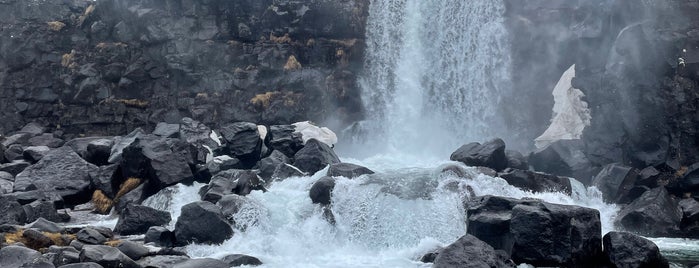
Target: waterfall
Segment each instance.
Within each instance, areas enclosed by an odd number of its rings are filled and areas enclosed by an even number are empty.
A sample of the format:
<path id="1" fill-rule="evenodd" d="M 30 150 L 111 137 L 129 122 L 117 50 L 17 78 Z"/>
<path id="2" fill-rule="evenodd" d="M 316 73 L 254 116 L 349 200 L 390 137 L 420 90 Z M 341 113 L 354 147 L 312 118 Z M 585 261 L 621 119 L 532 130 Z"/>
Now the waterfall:
<path id="1" fill-rule="evenodd" d="M 367 28 L 365 71 L 359 79 L 368 120 L 361 127 L 367 136 L 357 138 L 364 141 L 379 136 L 384 137 L 380 146 L 368 146 L 375 150 L 408 152 L 423 154 L 427 151 L 435 154 L 444 155 L 467 141 L 483 140 L 495 136 L 504 136 L 506 132 L 499 106 L 502 98 L 512 90 L 510 82 L 510 49 L 503 17 L 505 6 L 501 0 L 483 0 L 471 1 L 453 0 L 431 1 L 409 0 L 379 0 L 371 3 Z"/>

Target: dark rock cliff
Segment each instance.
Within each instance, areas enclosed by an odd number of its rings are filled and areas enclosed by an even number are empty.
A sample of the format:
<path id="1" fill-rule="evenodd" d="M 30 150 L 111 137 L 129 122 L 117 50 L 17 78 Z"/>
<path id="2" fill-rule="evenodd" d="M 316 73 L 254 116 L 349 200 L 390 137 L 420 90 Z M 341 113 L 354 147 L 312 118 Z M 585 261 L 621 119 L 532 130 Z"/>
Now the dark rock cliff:
<path id="1" fill-rule="evenodd" d="M 27 122 L 36 121 L 69 134 L 123 134 L 138 126 L 153 127 L 158 121 L 179 122 L 180 118 L 188 116 L 213 126 L 218 122 L 249 121 L 273 124 L 308 119 L 327 124 L 352 121 L 361 116 L 361 100 L 355 76 L 362 67 L 368 0 L 306 0 L 251 0 L 237 1 L 215 0 L 105 0 L 93 1 L 77 0 L 43 1 L 1 0 L 0 5 L 0 118 L 0 134 L 17 129 Z"/>

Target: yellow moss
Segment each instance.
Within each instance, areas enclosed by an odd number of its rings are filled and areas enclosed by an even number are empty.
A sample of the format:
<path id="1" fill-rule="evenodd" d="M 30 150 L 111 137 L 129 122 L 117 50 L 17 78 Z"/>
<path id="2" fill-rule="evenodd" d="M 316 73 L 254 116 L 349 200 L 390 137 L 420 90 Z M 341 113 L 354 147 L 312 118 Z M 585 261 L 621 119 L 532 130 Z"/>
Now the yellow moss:
<path id="1" fill-rule="evenodd" d="M 71 52 L 63 55 L 61 61 L 61 65 L 64 67 L 71 67 L 73 64 L 74 59 L 76 52 L 75 50 L 71 50 Z"/>
<path id="2" fill-rule="evenodd" d="M 120 188 L 116 195 L 114 200 L 116 201 L 121 197 L 127 193 L 138 187 L 141 183 L 141 179 L 131 177 L 133 178 L 129 178 L 121 184 Z"/>
<path id="3" fill-rule="evenodd" d="M 258 94 L 253 98 L 250 101 L 252 105 L 265 109 L 267 109 L 270 105 L 273 98 L 278 95 L 281 94 L 279 91 L 275 91 L 271 92 L 267 92 L 263 94 Z"/>
<path id="4" fill-rule="evenodd" d="M 109 246 L 113 247 L 116 247 L 122 243 L 124 241 L 118 240 L 110 240 L 112 241 L 108 241 L 103 244 Z"/>
<path id="5" fill-rule="evenodd" d="M 53 22 L 48 22 L 47 24 L 50 30 L 58 32 L 59 31 L 63 29 L 66 25 L 65 23 L 58 21 L 51 21 Z"/>
<path id="6" fill-rule="evenodd" d="M 270 33 L 269 40 L 275 43 L 291 43 L 292 41 L 288 33 L 287 32 L 284 36 L 278 37 L 276 36 L 272 33 Z"/>
<path id="7" fill-rule="evenodd" d="M 108 197 L 100 190 L 93 191 L 92 202 L 94 204 L 95 210 L 97 213 L 104 214 L 108 214 L 113 206 L 115 202 Z"/>
<path id="8" fill-rule="evenodd" d="M 82 25 L 87 18 L 94 12 L 95 8 L 95 6 L 93 5 L 91 5 L 87 7 L 84 13 L 84 14 L 79 17 L 79 25 Z"/>
<path id="9" fill-rule="evenodd" d="M 284 69 L 285 71 L 298 70 L 302 68 L 301 64 L 298 61 L 294 55 L 291 55 L 288 59 L 285 65 L 284 64 Z"/>

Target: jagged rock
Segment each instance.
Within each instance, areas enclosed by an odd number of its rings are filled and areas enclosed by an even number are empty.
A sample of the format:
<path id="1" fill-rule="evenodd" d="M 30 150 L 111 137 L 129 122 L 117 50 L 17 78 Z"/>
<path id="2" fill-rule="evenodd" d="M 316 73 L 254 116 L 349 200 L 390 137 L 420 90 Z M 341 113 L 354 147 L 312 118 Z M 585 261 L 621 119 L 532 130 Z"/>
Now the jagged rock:
<path id="1" fill-rule="evenodd" d="M 348 178 L 355 178 L 367 174 L 374 174 L 373 171 L 365 167 L 349 163 L 339 163 L 335 164 L 331 164 L 328 170 L 327 176 L 335 177 L 340 176 Z"/>
<path id="2" fill-rule="evenodd" d="M 20 129 L 22 130 L 18 131 L 22 133 L 27 133 L 31 135 L 32 136 L 36 136 L 42 134 L 46 132 L 46 128 L 38 123 L 34 122 L 30 122 Z"/>
<path id="3" fill-rule="evenodd" d="M 699 230 L 699 202 L 692 198 L 685 198 L 679 201 L 679 205 L 683 213 L 683 217 L 681 223 L 681 228 L 683 232 L 683 236 L 688 237 L 698 237 L 699 235 L 697 233 Z"/>
<path id="4" fill-rule="evenodd" d="M 101 166 L 91 174 L 91 182 L 94 189 L 101 190 L 108 198 L 114 199 L 116 195 L 119 190 L 119 186 L 123 183 L 124 179 L 121 173 L 120 166 L 116 164 Z"/>
<path id="5" fill-rule="evenodd" d="M 23 158 L 23 153 L 24 149 L 22 145 L 18 144 L 14 144 L 7 147 L 4 152 L 4 156 L 6 161 L 11 162 L 17 160 L 22 160 Z"/>
<path id="6" fill-rule="evenodd" d="M 7 268 L 18 268 L 35 260 L 41 257 L 41 253 L 35 250 L 24 247 L 18 246 L 8 246 L 6 247 L 0 248 L 0 267 Z"/>
<path id="7" fill-rule="evenodd" d="M 98 231 L 92 228 L 82 228 L 76 235 L 77 240 L 84 243 L 95 245 L 104 244 L 107 240 L 107 238 Z"/>
<path id="8" fill-rule="evenodd" d="M 107 162 L 114 164 L 121 162 L 123 150 L 134 142 L 136 138 L 140 137 L 146 133 L 140 128 L 137 128 L 127 135 L 122 137 L 117 137 L 114 139 L 114 143 L 111 149 L 110 155 Z"/>
<path id="9" fill-rule="evenodd" d="M 82 250 L 85 245 L 85 243 L 81 242 L 76 239 L 69 243 L 69 246 L 74 248 L 78 250 Z"/>
<path id="10" fill-rule="evenodd" d="M 244 196 L 232 194 L 224 196 L 215 204 L 221 208 L 221 211 L 224 216 L 232 226 L 239 230 L 245 230 L 252 226 L 256 225 L 262 221 L 265 214 L 265 212 L 253 201 Z M 236 217 L 239 212 L 243 212 L 244 221 L 236 221 Z"/>
<path id="11" fill-rule="evenodd" d="M 207 244 L 219 244 L 223 242 L 227 239 L 233 236 L 233 230 L 224 217 L 219 207 L 209 202 L 199 201 L 184 206 L 180 216 L 177 220 L 175 227 L 175 231 L 176 241 L 178 245 L 185 245 L 193 242 Z"/>
<path id="12" fill-rule="evenodd" d="M 180 262 L 174 265 L 173 268 L 198 268 L 202 267 L 213 268 L 231 268 L 228 264 L 220 260 L 209 258 L 202 258 L 198 259 L 191 259 Z"/>
<path id="13" fill-rule="evenodd" d="M 260 160 L 258 164 L 258 169 L 260 170 L 259 175 L 263 179 L 267 180 L 271 179 L 277 166 L 281 164 L 289 164 L 291 161 L 285 154 L 278 150 L 274 150 L 270 155 Z"/>
<path id="14" fill-rule="evenodd" d="M 156 246 L 166 247 L 170 247 L 174 246 L 175 242 L 175 234 L 171 231 L 164 227 L 160 226 L 151 226 L 147 231 L 145 235 L 144 242 L 147 243 L 152 243 Z"/>
<path id="15" fill-rule="evenodd" d="M 187 149 L 187 145 L 178 140 L 169 140 L 151 135 L 143 135 L 138 137 L 130 144 L 122 150 L 122 160 L 120 164 L 123 176 L 126 177 L 147 178 L 153 185 L 159 189 L 172 185 L 182 181 L 190 180 L 194 177 L 189 165 L 189 152 Z"/>
<path id="16" fill-rule="evenodd" d="M 0 224 L 24 224 L 26 221 L 26 214 L 23 208 L 20 204 L 15 197 L 0 195 Z"/>
<path id="17" fill-rule="evenodd" d="M 498 174 L 498 176 L 506 180 L 511 185 L 516 187 L 534 192 L 561 192 L 570 195 L 572 191 L 570 180 L 568 178 L 560 177 L 553 175 L 525 170 L 521 170 L 509 168 Z"/>
<path id="18" fill-rule="evenodd" d="M 9 163 L 1 164 L 0 165 L 0 171 L 9 173 L 14 176 L 18 175 L 20 173 L 26 169 L 28 167 L 32 164 L 23 160 L 17 160 Z M 14 178 L 13 176 L 13 180 L 14 182 Z"/>
<path id="19" fill-rule="evenodd" d="M 453 243 L 449 245 L 440 251 L 439 255 L 435 258 L 433 267 L 438 268 L 447 268 L 486 267 L 514 267 L 514 265 L 508 260 L 497 254 L 495 250 L 489 245 L 472 235 L 466 234 Z"/>
<path id="20" fill-rule="evenodd" d="M 623 228 L 628 231 L 637 233 L 642 235 L 657 236 L 674 236 L 678 234 L 682 217 L 682 212 L 675 201 L 672 199 L 664 187 L 658 187 L 646 192 L 640 197 L 621 210 L 618 215 L 615 222 L 616 225 Z"/>
<path id="21" fill-rule="evenodd" d="M 334 147 L 338 140 L 336 135 L 333 131 L 326 127 L 319 127 L 310 121 L 305 121 L 292 124 L 295 128 L 295 131 L 301 134 L 304 143 L 311 139 L 315 139 L 326 144 L 331 147 Z"/>
<path id="22" fill-rule="evenodd" d="M 98 139 L 89 142 L 87 146 L 85 155 L 83 155 L 84 159 L 89 162 L 96 165 L 100 166 L 109 164 L 109 159 L 111 154 L 112 146 L 114 146 L 114 139 Z"/>
<path id="23" fill-rule="evenodd" d="M 120 215 L 114 231 L 122 235 L 127 235 L 142 234 L 148 231 L 151 226 L 162 226 L 167 224 L 172 220 L 169 212 L 157 210 L 153 208 L 145 206 L 130 204 L 128 204 L 126 208 L 122 211 Z"/>
<path id="24" fill-rule="evenodd" d="M 621 198 L 623 198 L 635 184 L 638 175 L 638 171 L 631 167 L 628 167 L 615 163 L 605 166 L 593 180 L 592 185 L 597 187 L 602 193 L 606 202 L 619 202 Z"/>
<path id="25" fill-rule="evenodd" d="M 146 197 L 145 190 L 147 182 L 139 185 L 139 186 L 120 197 L 114 206 L 114 209 L 118 212 L 122 211 L 130 204 L 141 204 Z"/>
<path id="26" fill-rule="evenodd" d="M 50 148 L 58 148 L 64 145 L 65 141 L 61 139 L 54 137 L 54 135 L 49 133 L 47 133 L 34 137 L 30 138 L 28 142 L 30 146 L 46 146 Z"/>
<path id="27" fill-rule="evenodd" d="M 213 203 L 217 202 L 222 196 L 230 194 L 245 195 L 249 194 L 252 190 L 263 190 L 262 180 L 258 176 L 255 171 L 249 170 L 239 170 L 233 169 L 220 172 L 212 178 L 210 183 L 201 190 L 203 190 L 202 199 Z"/>
<path id="28" fill-rule="evenodd" d="M 280 163 L 275 169 L 271 177 L 272 179 L 277 180 L 283 180 L 292 177 L 301 177 L 306 176 L 309 174 L 302 171 L 298 168 L 292 165 L 285 163 Z"/>
<path id="29" fill-rule="evenodd" d="M 116 248 L 131 259 L 136 261 L 149 254 L 150 250 L 146 247 L 138 243 L 130 241 L 122 241 Z"/>
<path id="30" fill-rule="evenodd" d="M 253 123 L 241 122 L 236 123 L 226 124 L 220 128 L 220 132 L 225 142 L 228 151 L 230 155 L 242 161 L 247 167 L 251 167 L 253 165 L 260 159 L 262 142 L 257 125 Z"/>
<path id="31" fill-rule="evenodd" d="M 505 152 L 505 143 L 500 139 L 495 139 L 482 144 L 476 142 L 463 145 L 453 153 L 450 158 L 452 160 L 461 162 L 469 166 L 482 166 L 492 168 L 497 171 L 502 170 L 507 167 L 508 161 Z"/>
<path id="32" fill-rule="evenodd" d="M 467 233 L 471 234 L 497 249 L 505 251 L 517 263 L 525 263 L 537 266 L 552 266 L 581 265 L 587 263 L 592 266 L 601 252 L 601 225 L 599 212 L 592 209 L 574 206 L 552 204 L 536 200 L 521 200 L 492 196 L 484 196 L 476 199 L 470 204 L 467 212 L 469 216 Z"/>
<path id="33" fill-rule="evenodd" d="M 37 220 L 42 217 L 49 221 L 58 222 L 62 221 L 62 217 L 58 213 L 56 208 L 54 202 L 50 201 L 41 200 L 37 200 L 23 206 L 27 218 L 26 219 L 27 222 L 33 222 Z"/>
<path id="34" fill-rule="evenodd" d="M 156 126 L 152 134 L 163 137 L 168 138 L 179 138 L 179 131 L 180 125 L 178 124 L 170 124 L 163 122 L 159 122 Z"/>
<path id="35" fill-rule="evenodd" d="M 53 246 L 48 247 L 47 253 L 54 253 L 53 263 L 54 265 L 63 267 L 63 265 L 66 265 L 80 262 L 79 255 L 79 250 L 76 249 L 70 246 Z"/>
<path id="36" fill-rule="evenodd" d="M 0 195 L 11 193 L 12 193 L 13 189 L 13 184 L 15 184 L 11 181 L 3 179 L 0 178 Z"/>
<path id="37" fill-rule="evenodd" d="M 25 145 L 27 144 L 29 139 L 34 136 L 35 135 L 33 135 L 29 133 L 24 133 L 20 132 L 7 137 L 5 137 L 5 138 L 0 144 L 6 148 L 8 148 L 12 145 Z"/>
<path id="38" fill-rule="evenodd" d="M 97 167 L 85 161 L 76 153 L 68 147 L 63 147 L 51 151 L 36 164 L 27 168 L 15 177 L 14 190 L 17 192 L 54 192 L 61 196 L 67 204 L 81 204 L 91 199 L 90 183 L 90 172 Z"/>
<path id="39" fill-rule="evenodd" d="M 87 148 L 90 142 L 97 140 L 106 139 L 112 139 L 112 137 L 107 137 L 96 136 L 92 137 L 77 138 L 70 140 L 64 144 L 64 147 L 69 147 L 79 155 L 84 158 L 87 154 Z"/>
<path id="40" fill-rule="evenodd" d="M 587 185 L 591 184 L 592 178 L 595 174 L 592 165 L 585 155 L 585 146 L 583 142 L 579 140 L 559 140 L 530 154 L 528 161 L 531 166 L 537 171 L 543 172 L 560 176 L 572 177 L 577 179 Z"/>
<path id="41" fill-rule="evenodd" d="M 182 256 L 174 255 L 176 256 L 168 255 L 158 255 L 156 256 L 151 256 L 145 257 L 138 261 L 137 263 L 144 267 L 153 268 L 171 268 L 175 265 L 190 259 L 186 256 Z"/>
<path id="42" fill-rule="evenodd" d="M 507 167 L 516 169 L 527 170 L 529 169 L 529 165 L 526 158 L 519 151 L 511 150 L 505 150 L 505 154 L 508 162 Z"/>
<path id="43" fill-rule="evenodd" d="M 332 149 L 326 144 L 314 139 L 311 139 L 306 142 L 305 146 L 294 155 L 294 161 L 293 165 L 297 167 L 302 171 L 313 174 L 323 169 L 328 165 L 333 164 L 340 163 L 339 159 Z"/>
<path id="44" fill-rule="evenodd" d="M 316 204 L 329 205 L 331 202 L 331 198 L 332 192 L 335 186 L 335 179 L 331 177 L 326 176 L 321 178 L 313 184 L 309 192 L 309 195 L 313 203 Z"/>
<path id="45" fill-rule="evenodd" d="M 269 134 L 268 132 L 269 140 L 266 145 L 272 150 L 276 150 L 281 152 L 289 158 L 293 158 L 296 153 L 304 147 L 304 142 L 301 133 L 296 132 L 295 126 L 291 125 L 274 125 L 269 127 Z"/>
<path id="46" fill-rule="evenodd" d="M 191 145 L 191 152 L 194 159 L 197 163 L 204 164 L 209 161 L 207 160 L 213 156 L 213 152 L 218 151 L 222 144 L 218 137 L 210 128 L 198 121 L 188 118 L 183 118 L 180 125 L 179 136 Z"/>
<path id="47" fill-rule="evenodd" d="M 241 265 L 253 266 L 262 265 L 262 262 L 257 258 L 251 256 L 240 254 L 233 254 L 222 257 L 222 261 L 225 263 L 229 265 L 228 266 L 232 267 L 243 266 Z"/>
<path id="48" fill-rule="evenodd" d="M 226 170 L 243 168 L 242 163 L 238 159 L 225 155 L 221 155 L 223 156 L 218 156 L 214 157 L 211 161 L 206 164 L 207 169 L 211 175 L 215 175 L 220 172 Z"/>
<path id="49" fill-rule="evenodd" d="M 35 163 L 42 159 L 50 150 L 51 149 L 47 146 L 31 146 L 24 148 L 23 155 L 24 159 L 31 162 L 31 163 Z"/>
<path id="50" fill-rule="evenodd" d="M 98 264 L 106 268 L 139 268 L 141 267 L 131 259 L 116 248 L 108 246 L 98 245 L 85 245 L 80 253 L 80 262 L 93 262 Z"/>
<path id="51" fill-rule="evenodd" d="M 65 229 L 57 224 L 57 223 L 47 220 L 42 217 L 39 218 L 33 222 L 27 225 L 28 228 L 30 228 L 45 232 L 54 233 L 62 233 Z"/>
<path id="52" fill-rule="evenodd" d="M 654 167 L 650 166 L 645 168 L 639 172 L 637 181 L 636 182 L 637 185 L 641 185 L 646 186 L 650 188 L 654 188 L 658 186 L 659 186 L 657 181 L 661 173 Z"/>
<path id="53" fill-rule="evenodd" d="M 634 235 L 629 233 L 612 231 L 606 234 L 603 238 L 603 242 L 604 252 L 611 264 L 615 267 L 669 267 L 667 260 L 661 255 L 657 246 L 651 241 L 642 237 Z"/>

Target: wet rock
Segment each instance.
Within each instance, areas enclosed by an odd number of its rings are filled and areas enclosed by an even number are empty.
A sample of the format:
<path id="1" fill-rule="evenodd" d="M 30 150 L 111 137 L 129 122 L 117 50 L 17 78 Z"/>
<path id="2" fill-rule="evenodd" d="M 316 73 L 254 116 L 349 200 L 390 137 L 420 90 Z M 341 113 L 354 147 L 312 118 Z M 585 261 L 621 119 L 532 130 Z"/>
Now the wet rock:
<path id="1" fill-rule="evenodd" d="M 672 199 L 664 187 L 658 187 L 646 192 L 621 210 L 618 215 L 615 222 L 616 225 L 628 231 L 643 235 L 654 236 L 676 236 L 679 232 L 680 224 L 682 217 L 682 212 L 675 201 Z"/>
<path id="2" fill-rule="evenodd" d="M 497 249 L 502 250 L 509 254 L 516 263 L 526 263 L 537 266 L 553 266 L 580 265 L 586 263 L 593 265 L 601 251 L 601 225 L 599 211 L 582 207 L 552 204 L 536 200 L 521 200 L 492 196 L 483 196 L 470 203 L 468 210 L 468 228 L 467 233 L 472 234 Z"/>
<path id="3" fill-rule="evenodd" d="M 177 220 L 175 231 L 176 240 L 178 245 L 186 245 L 193 242 L 207 244 L 219 244 L 223 242 L 227 239 L 233 236 L 233 230 L 225 219 L 219 207 L 209 202 L 201 201 L 185 205 L 182 209 L 181 215 Z"/>
<path id="4" fill-rule="evenodd" d="M 483 166 L 495 169 L 497 171 L 502 170 L 507 167 L 508 161 L 505 152 L 505 143 L 500 139 L 495 139 L 482 144 L 476 142 L 467 144 L 462 146 L 453 153 L 450 158 L 452 160 L 461 162 L 469 166 Z"/>
<path id="5" fill-rule="evenodd" d="M 335 186 L 335 179 L 331 177 L 325 176 L 320 179 L 313 184 L 309 192 L 309 197 L 310 195 L 311 200 L 314 204 L 329 205 L 331 201 L 332 192 Z"/>
<path id="6" fill-rule="evenodd" d="M 590 185 L 592 178 L 595 174 L 592 165 L 585 155 L 585 146 L 583 142 L 579 140 L 559 140 L 549 145 L 530 154 L 528 161 L 531 166 L 537 171 L 543 172 L 560 176 L 572 177 L 577 179 L 586 185 Z"/>
<path id="7" fill-rule="evenodd" d="M 130 204 L 141 204 L 146 197 L 145 191 L 147 183 L 144 183 L 139 185 L 139 186 L 120 197 L 114 206 L 114 209 L 118 212 L 122 211 Z"/>
<path id="8" fill-rule="evenodd" d="M 629 233 L 612 231 L 606 234 L 603 239 L 604 252 L 611 264 L 615 267 L 669 267 L 667 260 L 661 255 L 657 246 L 651 241 L 642 237 L 634 235 Z"/>
<path id="9" fill-rule="evenodd" d="M 31 146 L 24 148 L 23 155 L 24 159 L 31 162 L 31 163 L 35 163 L 42 159 L 50 150 L 51 149 L 47 146 Z"/>
<path id="10" fill-rule="evenodd" d="M 213 268 L 231 268 L 228 264 L 220 260 L 209 258 L 203 258 L 199 259 L 191 259 L 180 262 L 174 265 L 173 268 L 198 268 L 202 267 Z"/>
<path id="11" fill-rule="evenodd" d="M 324 143 L 332 148 L 337 142 L 337 136 L 333 131 L 326 127 L 319 127 L 310 121 L 305 121 L 292 124 L 295 128 L 295 131 L 301 134 L 304 143 L 311 139 L 315 139 L 319 141 Z"/>
<path id="12" fill-rule="evenodd" d="M 93 262 L 98 264 L 106 268 L 137 268 L 141 267 L 131 259 L 116 248 L 108 246 L 98 245 L 85 245 L 80 253 L 80 262 Z"/>
<path id="13" fill-rule="evenodd" d="M 323 169 L 328 165 L 333 164 L 340 163 L 339 159 L 332 149 L 326 144 L 314 139 L 311 139 L 306 142 L 305 146 L 294 155 L 294 161 L 293 165 L 297 167 L 302 171 L 313 174 Z"/>
<path id="14" fill-rule="evenodd" d="M 159 122 L 156 126 L 152 134 L 162 137 L 169 138 L 179 138 L 179 131 L 180 125 L 178 124 L 170 124 L 163 122 Z"/>
<path id="15" fill-rule="evenodd" d="M 210 183 L 203 190 L 202 198 L 213 203 L 217 202 L 222 196 L 230 194 L 245 195 L 249 194 L 252 190 L 264 190 L 263 183 L 255 171 L 249 170 L 227 170 L 217 174 L 212 178 Z"/>
<path id="16" fill-rule="evenodd" d="M 272 150 L 276 150 L 281 152 L 289 158 L 293 158 L 296 153 L 304 147 L 304 142 L 300 133 L 296 132 L 295 126 L 291 125 L 274 125 L 269 127 L 269 134 L 268 132 L 269 140 L 266 146 Z"/>
<path id="17" fill-rule="evenodd" d="M 35 229 L 43 232 L 56 233 L 62 233 L 65 229 L 57 224 L 57 223 L 47 220 L 42 217 L 39 218 L 26 226 L 29 228 Z"/>
<path id="18" fill-rule="evenodd" d="M 25 145 L 27 144 L 29 139 L 34 136 L 33 134 L 20 132 L 6 137 L 0 144 L 6 148 L 8 148 L 12 146 L 13 145 Z"/>
<path id="19" fill-rule="evenodd" d="M 442 268 L 452 268 L 481 267 L 515 267 L 511 265 L 509 260 L 504 259 L 496 253 L 496 251 L 492 247 L 474 236 L 468 234 L 463 236 L 453 243 L 444 248 L 435 259 L 433 267 Z"/>
<path id="20" fill-rule="evenodd" d="M 638 177 L 636 184 L 646 186 L 650 188 L 654 188 L 658 186 L 659 186 L 658 181 L 659 178 L 661 174 L 662 173 L 655 168 L 656 167 L 649 166 L 640 171 Z"/>
<path id="21" fill-rule="evenodd" d="M 65 143 L 64 147 L 69 147 L 82 157 L 85 157 L 87 154 L 87 148 L 89 144 L 90 143 L 97 140 L 106 139 L 114 139 L 111 137 L 92 136 L 94 137 L 75 138 Z"/>
<path id="22" fill-rule="evenodd" d="M 97 139 L 99 140 L 94 140 L 88 143 L 86 150 L 86 154 L 83 156 L 85 160 L 93 164 L 100 166 L 109 164 L 108 160 L 109 160 L 111 153 L 112 146 L 114 146 L 114 139 Z"/>
<path id="23" fill-rule="evenodd" d="M 638 171 L 631 167 L 624 166 L 620 164 L 614 163 L 606 166 L 600 172 L 593 180 L 592 185 L 597 187 L 602 193 L 605 201 L 617 203 L 622 199 L 635 184 L 638 176 Z"/>
<path id="24" fill-rule="evenodd" d="M 76 235 L 77 240 L 84 243 L 95 245 L 104 244 L 107 240 L 107 238 L 98 231 L 92 228 L 82 228 Z"/>
<path id="25" fill-rule="evenodd" d="M 79 255 L 79 251 L 73 247 L 67 246 L 55 246 L 55 245 L 48 248 L 47 252 L 54 254 L 53 261 L 52 261 L 54 265 L 59 266 L 71 264 L 80 262 Z"/>
<path id="26" fill-rule="evenodd" d="M 124 179 L 121 173 L 120 166 L 116 164 L 112 164 L 98 167 L 91 175 L 91 180 L 92 186 L 97 190 L 101 190 L 108 198 L 114 199 L 119 189 L 119 186 L 123 183 Z"/>
<path id="27" fill-rule="evenodd" d="M 685 190 L 695 190 L 699 189 L 699 162 L 688 167 L 686 172 L 682 179 L 682 185 Z"/>
<path id="28" fill-rule="evenodd" d="M 30 146 L 46 146 L 50 148 L 58 148 L 64 145 L 65 141 L 59 138 L 54 137 L 54 135 L 49 133 L 47 133 L 34 137 L 30 138 L 28 142 Z"/>
<path id="29" fill-rule="evenodd" d="M 529 169 L 529 165 L 526 158 L 519 151 L 509 150 L 505 150 L 505 154 L 508 162 L 507 167 L 516 169 L 527 170 Z"/>
<path id="30" fill-rule="evenodd" d="M 236 158 L 243 162 L 244 166 L 251 167 L 260 160 L 262 141 L 257 125 L 253 123 L 243 122 L 239 122 L 237 123 L 227 124 L 221 127 L 219 131 L 225 142 L 227 150 L 231 156 Z"/>
<path id="31" fill-rule="evenodd" d="M 258 169 L 260 170 L 259 175 L 262 178 L 267 181 L 272 178 L 274 172 L 278 165 L 283 164 L 288 164 L 291 162 L 289 158 L 280 151 L 274 150 L 270 155 L 260 160 L 258 164 Z"/>
<path id="32" fill-rule="evenodd" d="M 272 179 L 277 180 L 283 180 L 292 177 L 299 177 L 308 176 L 308 173 L 302 171 L 298 168 L 290 164 L 284 163 L 280 163 L 275 169 L 272 175 Z"/>
<path id="33" fill-rule="evenodd" d="M 225 155 L 219 156 L 214 157 L 211 161 L 206 164 L 206 167 L 210 174 L 213 175 L 225 170 L 235 169 L 239 169 L 244 167 L 242 163 L 238 159 Z"/>
<path id="34" fill-rule="evenodd" d="M 179 136 L 191 145 L 191 153 L 194 160 L 198 163 L 203 164 L 207 163 L 209 159 L 213 157 L 213 152 L 218 151 L 222 146 L 222 142 L 212 130 L 201 122 L 188 118 L 183 118 L 180 125 Z"/>
<path id="35" fill-rule="evenodd" d="M 420 258 L 420 262 L 427 263 L 433 263 L 438 255 L 439 255 L 439 253 L 443 248 L 440 247 L 440 248 L 433 250 L 425 254 Z"/>
<path id="36" fill-rule="evenodd" d="M 62 197 L 67 204 L 81 204 L 91 199 L 90 183 L 90 171 L 96 169 L 95 165 L 90 164 L 84 160 L 76 153 L 68 147 L 63 147 L 51 151 L 36 164 L 29 167 L 16 176 L 13 190 L 21 192 L 54 192 Z"/>
<path id="37" fill-rule="evenodd" d="M 511 185 L 516 187 L 534 192 L 561 192 L 570 195 L 572 191 L 570 180 L 568 178 L 560 177 L 553 175 L 525 170 L 521 170 L 509 168 L 498 174 L 498 176 L 506 180 Z"/>
<path id="38" fill-rule="evenodd" d="M 35 250 L 19 246 L 9 246 L 0 248 L 0 267 L 7 268 L 18 268 L 30 263 L 36 259 L 40 258 L 42 256 L 41 253 Z"/>
<path id="39" fill-rule="evenodd" d="M 26 214 L 22 206 L 17 200 L 16 198 L 9 196 L 0 195 L 0 224 L 24 224 L 26 221 Z"/>
<path id="40" fill-rule="evenodd" d="M 145 235 L 144 242 L 147 243 L 152 243 L 156 246 L 165 247 L 170 247 L 174 246 L 175 242 L 175 234 L 171 231 L 164 227 L 158 226 L 151 226 L 147 231 Z"/>
<path id="41" fill-rule="evenodd" d="M 42 217 L 49 221 L 56 222 L 61 222 L 63 219 L 58 213 L 56 208 L 54 202 L 46 200 L 37 200 L 23 206 L 23 208 L 27 217 L 26 220 L 28 222 L 33 222 L 37 220 Z"/>
<path id="42" fill-rule="evenodd" d="M 140 137 L 146 133 L 140 128 L 137 128 L 127 135 L 122 137 L 117 137 L 114 139 L 114 143 L 111 148 L 110 155 L 107 162 L 114 164 L 121 162 L 123 149 L 132 144 L 136 139 L 136 138 Z"/>
<path id="43" fill-rule="evenodd" d="M 178 140 L 168 140 L 151 135 L 143 135 L 122 150 L 122 160 L 120 164 L 123 176 L 126 177 L 147 178 L 153 185 L 159 189 L 184 181 L 190 180 L 194 177 L 189 164 L 190 160 L 189 156 L 188 145 Z"/>
<path id="44" fill-rule="evenodd" d="M 235 267 L 245 265 L 249 266 L 253 266 L 262 265 L 262 262 L 257 258 L 251 256 L 240 254 L 230 254 L 232 255 L 223 256 L 222 261 L 227 264 L 231 267 Z"/>
<path id="45" fill-rule="evenodd" d="M 159 255 L 155 256 L 151 256 L 145 257 L 138 261 L 137 263 L 143 267 L 156 268 L 171 268 L 175 265 L 182 262 L 189 260 L 189 258 L 185 256 L 171 255 Z"/>
<path id="46" fill-rule="evenodd" d="M 17 160 L 9 163 L 1 164 L 0 165 L 0 171 L 9 173 L 13 176 L 13 180 L 14 182 L 14 177 L 23 171 L 32 164 L 23 160 Z"/>
<path id="47" fill-rule="evenodd" d="M 327 176 L 335 177 L 339 176 L 349 178 L 355 178 L 367 174 L 374 174 L 373 171 L 365 167 L 349 163 L 339 163 L 335 164 L 331 164 L 328 170 Z"/>
<path id="48" fill-rule="evenodd" d="M 685 198 L 679 201 L 679 205 L 682 211 L 683 215 L 681 223 L 681 228 L 684 234 L 682 235 L 685 237 L 699 237 L 697 233 L 699 230 L 699 203 L 693 198 Z"/>
<path id="49" fill-rule="evenodd" d="M 130 258 L 136 261 L 149 254 L 150 252 L 148 248 L 138 243 L 130 241 L 122 241 L 116 248 Z"/>
<path id="50" fill-rule="evenodd" d="M 151 226 L 162 226 L 167 224 L 172 220 L 169 212 L 157 210 L 150 207 L 132 204 L 128 204 L 126 208 L 122 211 L 120 215 L 114 231 L 122 235 L 127 235 L 142 234 L 148 231 Z"/>

